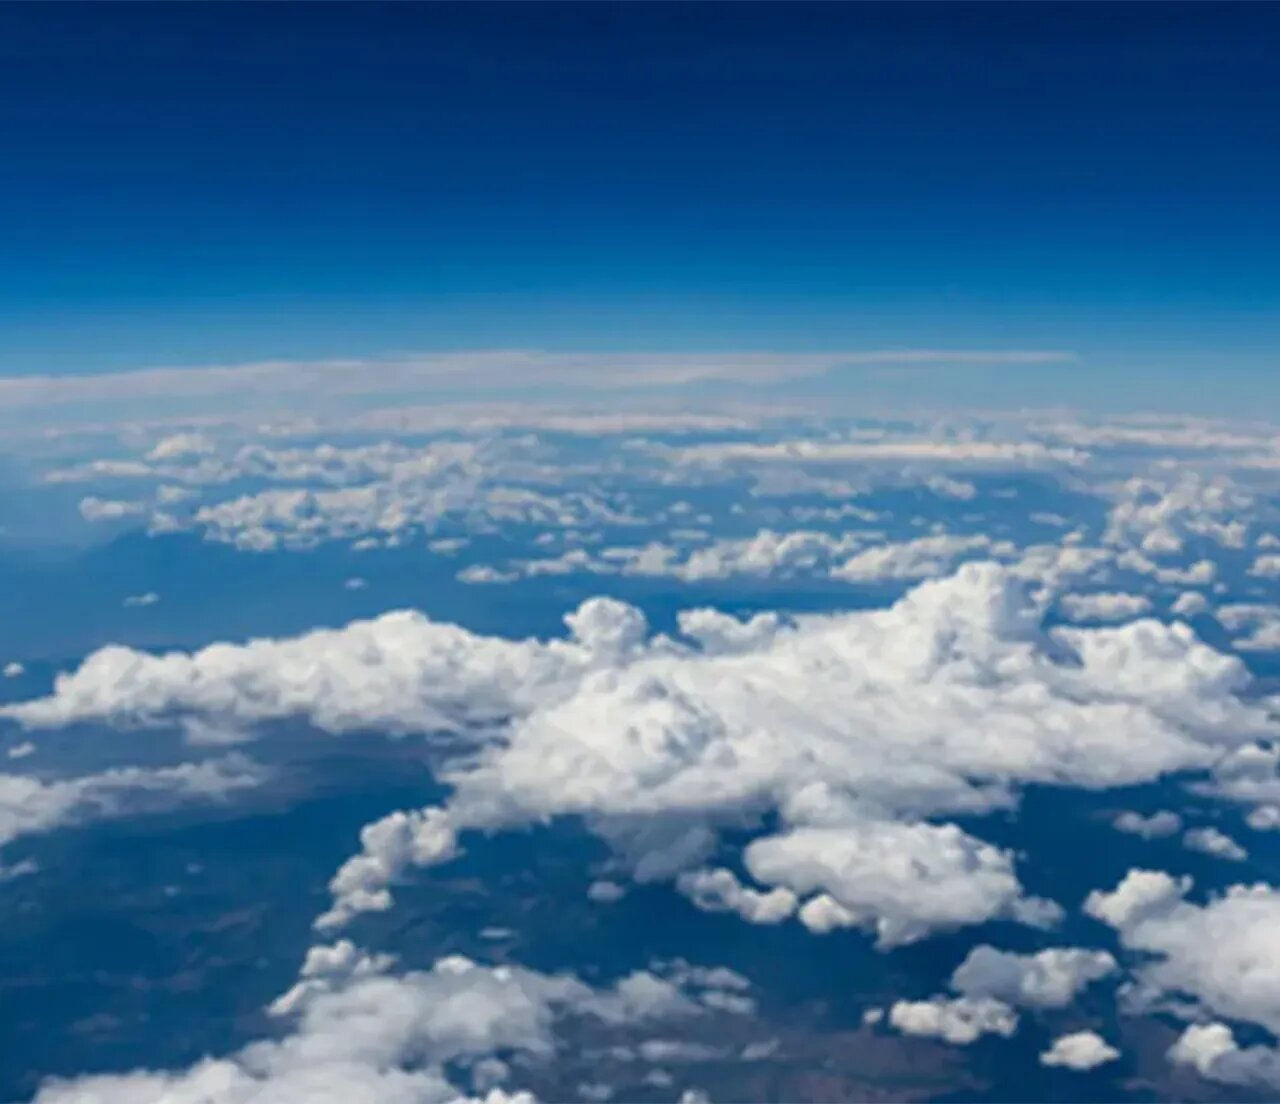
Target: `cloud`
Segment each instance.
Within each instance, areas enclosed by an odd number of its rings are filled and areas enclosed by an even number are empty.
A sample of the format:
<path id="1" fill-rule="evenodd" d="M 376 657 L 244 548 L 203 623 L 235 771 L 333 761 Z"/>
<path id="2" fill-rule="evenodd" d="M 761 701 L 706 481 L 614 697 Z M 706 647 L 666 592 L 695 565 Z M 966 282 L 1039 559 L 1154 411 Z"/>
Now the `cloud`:
<path id="1" fill-rule="evenodd" d="M 1239 1046 L 1230 1027 L 1223 1023 L 1191 1024 L 1168 1051 L 1169 1060 L 1176 1064 L 1193 1066 L 1204 1078 L 1228 1084 L 1280 1087 L 1280 1049 L 1259 1045 L 1243 1048 Z"/>
<path id="2" fill-rule="evenodd" d="M 1192 591 L 1185 591 L 1170 605 L 1170 613 L 1180 617 L 1190 617 L 1206 612 L 1208 608 L 1208 602 L 1202 594 Z"/>
<path id="3" fill-rule="evenodd" d="M 890 1024 L 905 1034 L 936 1038 L 954 1045 L 968 1045 L 984 1034 L 994 1034 L 1010 1038 L 1018 1028 L 1018 1017 L 1008 1006 L 997 1000 L 986 998 L 981 999 L 933 997 L 928 1000 L 895 1002 L 890 1008 L 888 1018 Z"/>
<path id="4" fill-rule="evenodd" d="M 1254 495 L 1222 476 L 1208 477 L 1196 472 L 1183 472 L 1171 481 L 1132 478 L 1121 486 L 1118 500 L 1109 512 L 1104 542 L 1119 546 L 1132 546 L 1151 556 L 1180 553 L 1188 539 L 1199 538 L 1233 549 L 1244 548 L 1247 537 L 1247 525 L 1238 518 L 1254 506 Z"/>
<path id="5" fill-rule="evenodd" d="M 772 442 L 732 442 L 691 445 L 672 451 L 672 458 L 677 464 L 716 467 L 746 463 L 793 464 L 826 464 L 928 462 L 958 465 L 1009 467 L 1078 466 L 1088 459 L 1087 454 L 1074 449 L 1053 449 L 1038 442 L 929 439 L 902 439 L 878 441 L 847 441 L 799 438 Z"/>
<path id="6" fill-rule="evenodd" d="M 831 571 L 833 577 L 849 582 L 872 582 L 888 580 L 916 580 L 944 574 L 958 560 L 965 557 L 991 556 L 1013 556 L 1017 550 L 1010 542 L 995 542 L 983 535 L 959 536 L 942 534 L 901 542 L 890 542 L 863 550 Z"/>
<path id="7" fill-rule="evenodd" d="M 1075 621 L 1125 621 L 1148 613 L 1151 608 L 1151 601 L 1144 596 L 1119 593 L 1096 593 L 1092 594 L 1069 594 L 1061 597 L 1059 603 L 1067 617 Z"/>
<path id="8" fill-rule="evenodd" d="M 117 817 L 164 811 L 188 801 L 217 800 L 244 789 L 256 787 L 266 778 L 266 770 L 240 755 L 162 768 L 120 767 L 99 773 L 45 782 L 27 775 L 0 774 L 0 847 L 28 834 L 46 832 L 58 827 Z"/>
<path id="9" fill-rule="evenodd" d="M 843 367 L 1058 364 L 1073 359 L 1070 353 L 1048 350 L 883 349 L 801 353 L 761 352 L 691 353 L 564 352 L 521 350 L 482 350 L 412 354 L 396 357 L 302 361 L 271 361 L 204 367 L 156 368 L 85 375 L 0 377 L 0 407 L 15 412 L 74 405 L 137 404 L 141 401 L 220 400 L 266 404 L 288 400 L 291 406 L 315 407 L 327 401 L 383 395 L 405 401 L 416 395 L 458 390 L 499 392 L 509 389 L 513 379 L 536 380 L 538 386 L 590 391 L 674 387 L 706 382 L 767 383 L 816 376 Z"/>
<path id="10" fill-rule="evenodd" d="M 1094 1032 L 1086 1030 L 1063 1035 L 1054 1040 L 1050 1048 L 1040 1055 L 1040 1064 L 1052 1067 L 1063 1067 L 1079 1071 L 1089 1070 L 1118 1058 L 1120 1052 Z"/>
<path id="11" fill-rule="evenodd" d="M 147 512 L 147 504 L 141 501 L 107 500 L 88 495 L 79 502 L 79 512 L 83 519 L 90 522 L 109 522 L 144 516 Z"/>
<path id="12" fill-rule="evenodd" d="M 1276 952 L 1276 932 L 1280 930 L 1280 891 L 1264 884 L 1231 886 L 1223 895 L 1210 898 L 1203 906 L 1185 900 L 1192 885 L 1191 878 L 1176 879 L 1162 872 L 1131 870 L 1113 892 L 1092 891 L 1085 903 L 1086 912 L 1116 929 L 1124 947 L 1153 957 L 1135 968 L 1140 996 L 1149 1003 L 1171 994 L 1187 994 L 1212 1014 L 1257 1023 L 1273 1033 L 1280 1032 L 1280 956 Z"/>
<path id="13" fill-rule="evenodd" d="M 850 924 L 873 932 L 884 947 L 1000 916 L 1039 925 L 1054 921 L 1056 907 L 1023 894 L 1012 854 L 945 820 L 1010 807 L 1025 783 L 1102 787 L 1147 781 L 1173 771 L 1214 767 L 1230 749 L 1275 731 L 1264 704 L 1244 698 L 1249 676 L 1237 659 L 1214 652 L 1183 625 L 1139 622 L 1116 628 L 1042 630 L 1041 609 L 1016 571 L 985 562 L 916 588 L 888 609 L 738 622 L 703 612 L 682 617 L 690 643 L 649 635 L 640 611 L 610 599 L 592 599 L 567 617 L 567 639 L 514 641 L 479 635 L 405 611 L 297 637 L 154 656 L 118 646 L 102 649 L 55 683 L 51 696 L 4 707 L 4 714 L 33 729 L 89 720 L 249 733 L 258 723 L 300 716 L 327 732 L 449 733 L 469 747 L 443 771 L 454 792 L 445 808 L 395 814 L 365 829 L 361 850 L 334 878 L 334 925 L 363 909 L 389 907 L 391 883 L 408 868 L 448 861 L 471 831 L 498 832 L 560 816 L 581 816 L 637 881 L 679 880 L 698 903 L 754 916 L 790 911 L 815 933 Z M 720 867 L 742 869 L 730 884 Z"/>
<path id="14" fill-rule="evenodd" d="M 1052 948 L 1028 955 L 1000 951 L 988 945 L 980 945 L 972 950 L 951 977 L 951 989 L 968 997 L 993 997 L 1008 1004 L 1042 1009 L 1067 1007 L 1085 986 L 1114 972 L 1118 966 L 1110 953 L 1074 948 Z"/>
<path id="15" fill-rule="evenodd" d="M 1188 830 L 1183 837 L 1184 846 L 1188 849 L 1232 861 L 1244 861 L 1248 856 L 1247 852 L 1234 840 L 1216 828 L 1210 826 Z"/>
<path id="16" fill-rule="evenodd" d="M 548 975 L 514 965 L 487 967 L 459 955 L 440 959 L 428 970 L 389 975 L 390 958 L 365 954 L 346 941 L 309 950 L 297 984 L 271 1005 L 271 1013 L 290 1025 L 281 1037 L 255 1041 L 227 1058 L 206 1058 L 185 1071 L 114 1074 L 46 1081 L 33 1104 L 287 1104 L 478 1104 L 451 1080 L 473 1069 L 475 1081 L 506 1080 L 517 1062 L 524 1069 L 557 1059 L 555 1028 L 566 1017 L 590 1017 L 607 1030 L 624 1030 L 637 1025 L 670 1023 L 713 1014 L 703 996 L 725 992 L 719 972 L 678 965 L 671 980 L 648 971 L 633 972 L 607 988 L 594 989 L 570 974 Z M 534 1104 L 531 1095 L 490 1088 L 482 1104 Z M 493 1063 L 498 1054 L 516 1057 L 515 1063 Z"/>
<path id="17" fill-rule="evenodd" d="M 155 462 L 195 456 L 211 455 L 216 449 L 214 442 L 206 435 L 199 433 L 179 433 L 164 437 L 156 443 L 146 456 L 147 460 Z"/>
<path id="18" fill-rule="evenodd" d="M 1164 838 L 1175 834 L 1182 829 L 1182 818 L 1172 811 L 1162 810 L 1145 817 L 1134 811 L 1125 811 L 1118 815 L 1113 822 L 1113 826 L 1119 831 L 1140 836 L 1145 839 Z"/>

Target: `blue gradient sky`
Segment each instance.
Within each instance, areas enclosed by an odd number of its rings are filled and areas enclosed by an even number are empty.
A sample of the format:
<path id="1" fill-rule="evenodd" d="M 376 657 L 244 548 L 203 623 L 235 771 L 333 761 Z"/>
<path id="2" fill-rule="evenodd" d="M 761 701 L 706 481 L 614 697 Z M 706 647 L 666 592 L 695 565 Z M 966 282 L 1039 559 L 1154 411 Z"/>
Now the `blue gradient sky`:
<path id="1" fill-rule="evenodd" d="M 1038 348 L 1076 351 L 1076 363 L 1040 368 L 1020 400 L 1105 402 L 1120 377 L 1190 399 L 1212 379 L 1215 403 L 1249 408 L 1279 395 L 1280 217 L 1280 8 L 1273 5 L 787 5 L 7 5 L 0 19 L 0 374 L 66 373 L 158 365 L 462 348 L 629 349 Z"/>

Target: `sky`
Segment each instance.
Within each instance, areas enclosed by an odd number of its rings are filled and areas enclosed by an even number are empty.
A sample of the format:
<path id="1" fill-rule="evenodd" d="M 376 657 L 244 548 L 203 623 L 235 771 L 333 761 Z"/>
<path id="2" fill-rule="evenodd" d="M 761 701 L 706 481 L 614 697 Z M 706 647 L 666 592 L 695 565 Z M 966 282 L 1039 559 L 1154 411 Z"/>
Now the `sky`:
<path id="1" fill-rule="evenodd" d="M 485 349 L 681 352 L 1032 349 L 1070 354 L 1052 367 L 949 368 L 930 374 L 929 392 L 949 402 L 1248 410 L 1275 393 L 1280 76 L 1273 59 L 1280 14 L 1272 5 L 388 5 L 10 5 L 0 10 L 0 373 L 6 376 L 85 374 L 157 367 Z M 921 387 L 913 373 L 877 381 L 863 371 L 838 377 L 828 389 L 854 399 L 862 386 L 909 400 Z"/>
<path id="2" fill-rule="evenodd" d="M 706 1104 L 739 1101 L 1275 1101 L 1280 1095 L 1280 534 L 1279 7 L 1255 4 L 96 4 L 0 5 L 0 1041 L 0 1104 Z"/>

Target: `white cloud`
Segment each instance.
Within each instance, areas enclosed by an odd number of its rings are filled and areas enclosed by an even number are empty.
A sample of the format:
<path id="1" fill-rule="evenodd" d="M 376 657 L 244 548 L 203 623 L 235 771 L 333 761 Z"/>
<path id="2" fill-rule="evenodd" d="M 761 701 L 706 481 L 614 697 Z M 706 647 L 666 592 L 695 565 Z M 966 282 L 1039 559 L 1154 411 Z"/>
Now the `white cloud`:
<path id="1" fill-rule="evenodd" d="M 1249 574 L 1265 578 L 1280 578 L 1280 555 L 1273 554 L 1259 556 L 1255 559 L 1249 570 Z"/>
<path id="2" fill-rule="evenodd" d="M 1091 983 L 1116 971 L 1116 962 L 1108 952 L 1074 948 L 1052 948 L 1028 955 L 1000 951 L 988 945 L 981 945 L 973 949 L 953 974 L 950 983 L 953 990 L 968 997 L 992 997 L 1012 1005 L 1040 1008 L 1063 1008 L 1070 1004 L 1078 993 Z"/>
<path id="3" fill-rule="evenodd" d="M 763 893 L 743 886 L 731 871 L 720 868 L 713 870 L 688 871 L 680 875 L 677 881 L 678 888 L 699 907 L 707 911 L 733 911 L 750 923 L 765 924 L 779 923 L 792 915 L 797 908 L 797 897 L 787 888 L 775 888 Z"/>
<path id="4" fill-rule="evenodd" d="M 264 769 L 239 755 L 161 768 L 121 767 L 99 773 L 46 782 L 27 775 L 0 774 L 0 847 L 27 834 L 46 832 L 62 826 L 143 813 L 163 811 L 188 801 L 217 800 L 233 793 L 259 785 L 265 777 Z"/>
<path id="5" fill-rule="evenodd" d="M 1233 549 L 1244 548 L 1247 536 L 1247 527 L 1239 518 L 1254 507 L 1253 495 L 1224 477 L 1207 478 L 1196 472 L 1184 472 L 1171 482 L 1134 477 L 1123 484 L 1116 502 L 1109 513 L 1104 541 L 1113 545 L 1134 547 L 1149 555 L 1168 555 L 1182 552 L 1188 539 L 1199 538 Z"/>
<path id="6" fill-rule="evenodd" d="M 481 1066 L 484 1080 L 511 1076 L 511 1065 L 491 1061 L 499 1053 L 516 1055 L 524 1067 L 556 1058 L 556 1023 L 566 1016 L 588 1016 L 612 1030 L 709 1014 L 696 989 L 703 983 L 689 975 L 683 987 L 647 971 L 634 972 L 607 989 L 593 989 L 571 975 L 546 975 L 517 966 L 485 967 L 458 955 L 440 960 L 429 970 L 389 976 L 387 957 L 366 955 L 347 942 L 310 950 L 297 985 L 271 1006 L 273 1014 L 291 1023 L 284 1036 L 254 1042 L 225 1059 L 206 1058 L 186 1071 L 125 1073 L 46 1081 L 34 1104 L 370 1104 L 469 1104 L 470 1099 L 449 1080 L 445 1070 Z M 531 1095 L 490 1088 L 482 1104 L 534 1104 Z"/>
<path id="7" fill-rule="evenodd" d="M 1216 828 L 1210 826 L 1189 830 L 1184 834 L 1183 841 L 1186 848 L 1232 861 L 1244 861 L 1248 856 L 1247 851 L 1234 840 Z"/>
<path id="8" fill-rule="evenodd" d="M 1189 1025 L 1169 1050 L 1168 1057 L 1174 1064 L 1190 1065 L 1207 1079 L 1224 1083 L 1280 1088 L 1280 1049 L 1259 1045 L 1246 1048 L 1239 1047 L 1230 1028 L 1222 1023 Z"/>
<path id="9" fill-rule="evenodd" d="M 25 673 L 25 667 L 21 662 L 15 661 L 10 661 L 5 664 L 0 672 L 6 678 L 17 678 Z"/>
<path id="10" fill-rule="evenodd" d="M 1208 602 L 1202 594 L 1192 591 L 1184 591 L 1171 605 L 1170 612 L 1176 616 L 1183 617 L 1191 617 L 1205 612 L 1208 608 Z"/>
<path id="11" fill-rule="evenodd" d="M 158 462 L 195 456 L 203 456 L 211 454 L 216 450 L 215 444 L 205 434 L 188 432 L 169 435 L 159 440 L 147 454 L 146 459 L 153 462 Z"/>
<path id="12" fill-rule="evenodd" d="M 1050 1048 L 1040 1055 L 1040 1064 L 1053 1067 L 1063 1067 L 1079 1071 L 1089 1070 L 1119 1058 L 1119 1051 L 1093 1031 L 1080 1031 L 1061 1036 L 1054 1040 Z"/>
<path id="13" fill-rule="evenodd" d="M 948 579 L 920 585 L 889 609 L 728 624 L 704 613 L 682 621 L 707 648 L 649 636 L 639 610 L 597 598 L 569 616 L 569 640 L 513 641 L 480 636 L 406 612 L 296 637 L 156 656 L 118 647 L 103 649 L 58 681 L 50 697 L 3 708 L 4 714 L 32 728 L 89 720 L 229 729 L 300 715 L 325 731 L 449 732 L 469 737 L 471 751 L 444 772 L 455 791 L 445 810 L 398 815 L 366 830 L 363 849 L 336 877 L 333 924 L 364 908 L 387 908 L 390 884 L 406 867 L 446 860 L 467 830 L 493 832 L 562 815 L 580 815 L 637 880 L 664 880 L 730 863 L 719 855 L 731 833 L 776 817 L 777 828 L 747 839 L 738 858 L 756 884 L 741 885 L 737 902 L 797 896 L 797 917 L 815 931 L 856 923 L 888 945 L 1001 915 L 1038 925 L 1052 921 L 1055 908 L 1022 895 L 1012 855 L 946 822 L 946 817 L 1010 806 L 1026 783 L 1101 787 L 1146 781 L 1170 771 L 1211 767 L 1232 747 L 1275 732 L 1264 703 L 1242 698 L 1249 676 L 1236 658 L 1215 653 L 1182 625 L 1139 622 L 1117 628 L 1040 630 L 1040 609 L 1017 574 L 993 564 L 970 564 Z"/>
<path id="14" fill-rule="evenodd" d="M 88 522 L 108 522 L 143 516 L 147 511 L 146 503 L 139 501 L 111 500 L 90 496 L 82 499 L 79 504 L 79 513 Z"/>
<path id="15" fill-rule="evenodd" d="M 1280 930 L 1280 891 L 1265 885 L 1238 885 L 1198 906 L 1184 899 L 1192 886 L 1191 878 L 1175 879 L 1161 872 L 1131 870 L 1113 892 L 1091 892 L 1085 904 L 1086 912 L 1117 929 L 1123 946 L 1153 956 L 1153 961 L 1138 965 L 1135 971 L 1142 993 L 1151 1002 L 1166 994 L 1187 994 L 1214 1015 L 1257 1023 L 1274 1033 L 1280 1032 L 1280 955 L 1277 951 L 1277 934 Z"/>
<path id="16" fill-rule="evenodd" d="M 1272 805 L 1261 805 L 1249 813 L 1246 819 L 1249 827 L 1256 831 L 1275 830 L 1280 828 L 1280 806 Z"/>
<path id="17" fill-rule="evenodd" d="M 413 354 L 396 358 L 307 361 L 268 361 L 226 366 L 161 368 L 76 376 L 24 376 L 0 378 L 0 408 L 17 411 L 68 404 L 137 403 L 140 399 L 253 401 L 288 400 L 290 409 L 358 395 L 403 395 L 464 386 L 470 390 L 503 390 L 515 379 L 536 380 L 539 387 L 573 387 L 591 390 L 675 386 L 708 381 L 769 382 L 818 375 L 842 366 L 868 365 L 1045 364 L 1071 360 L 1067 352 L 1039 350 L 888 349 L 789 354 L 768 352 L 674 353 L 550 352 L 522 350 L 484 350 Z"/>
<path id="18" fill-rule="evenodd" d="M 1059 601 L 1064 612 L 1072 621 L 1126 621 L 1148 613 L 1151 608 L 1151 601 L 1144 596 L 1121 593 L 1094 593 L 1090 594 L 1066 594 Z"/>
<path id="19" fill-rule="evenodd" d="M 1125 811 L 1118 815 L 1113 822 L 1113 826 L 1120 831 L 1140 836 L 1145 839 L 1164 838 L 1175 834 L 1182 829 L 1182 818 L 1172 811 L 1162 810 L 1145 817 L 1133 811 Z"/>
<path id="20" fill-rule="evenodd" d="M 1017 551 L 1010 542 L 994 542 L 985 535 L 963 536 L 941 534 L 902 542 L 890 542 L 866 549 L 832 570 L 832 577 L 851 582 L 868 582 L 886 580 L 917 580 L 945 574 L 958 559 L 984 556 L 1013 556 Z"/>
<path id="21" fill-rule="evenodd" d="M 937 1038 L 954 1045 L 968 1045 L 984 1034 L 995 1034 L 1007 1038 L 1014 1034 L 1018 1025 L 1018 1018 L 1015 1012 L 1002 1002 L 988 998 L 973 999 L 965 997 L 957 998 L 935 997 L 921 1001 L 897 1001 L 890 1007 L 888 1022 L 904 1034 Z"/>
<path id="22" fill-rule="evenodd" d="M 150 591 L 141 594 L 128 596 L 123 600 L 124 607 L 144 607 L 156 604 L 160 601 L 160 597 L 155 591 Z"/>
<path id="23" fill-rule="evenodd" d="M 1248 651 L 1280 650 L 1280 606 L 1264 603 L 1234 603 L 1220 606 L 1214 616 L 1229 632 L 1239 633 L 1247 629 L 1247 634 L 1233 639 L 1232 644 L 1236 649 Z"/>
<path id="24" fill-rule="evenodd" d="M 977 489 L 973 483 L 967 480 L 959 480 L 940 474 L 925 479 L 925 487 L 939 497 L 948 498 L 960 501 L 969 501 L 976 497 Z"/>

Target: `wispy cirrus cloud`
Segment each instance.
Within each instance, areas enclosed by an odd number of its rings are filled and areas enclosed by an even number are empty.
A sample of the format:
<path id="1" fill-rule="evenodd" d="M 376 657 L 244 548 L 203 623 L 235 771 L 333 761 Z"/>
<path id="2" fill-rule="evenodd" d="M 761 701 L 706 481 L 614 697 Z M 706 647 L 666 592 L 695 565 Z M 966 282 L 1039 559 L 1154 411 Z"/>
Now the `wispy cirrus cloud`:
<path id="1" fill-rule="evenodd" d="M 769 351 L 725 352 L 563 352 L 492 349 L 317 360 L 272 360 L 226 365 L 151 368 L 96 373 L 0 377 L 0 410 L 12 412 L 89 403 L 137 403 L 141 401 L 303 399 L 309 404 L 333 397 L 428 394 L 434 392 L 499 393 L 551 387 L 591 392 L 676 387 L 709 382 L 766 383 L 813 377 L 844 368 L 884 368 L 916 366 L 1045 365 L 1071 361 L 1074 355 L 1060 350 L 899 348 L 796 353 Z"/>

